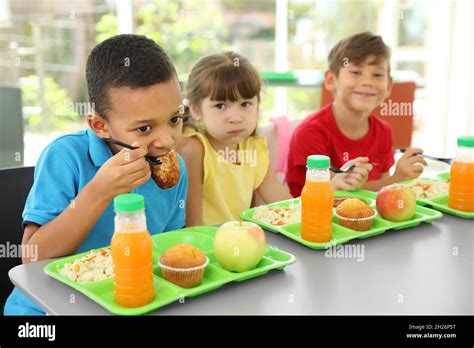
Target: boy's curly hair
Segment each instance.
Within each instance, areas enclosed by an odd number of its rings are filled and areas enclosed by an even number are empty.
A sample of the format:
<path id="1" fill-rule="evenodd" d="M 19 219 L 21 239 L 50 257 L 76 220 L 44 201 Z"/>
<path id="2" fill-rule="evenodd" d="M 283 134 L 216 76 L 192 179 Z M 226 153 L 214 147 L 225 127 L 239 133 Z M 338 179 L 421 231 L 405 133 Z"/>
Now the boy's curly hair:
<path id="1" fill-rule="evenodd" d="M 169 81 L 177 75 L 173 64 L 166 52 L 154 41 L 144 36 L 128 34 L 122 34 L 110 38 L 97 45 L 91 52 L 88 58 L 86 68 L 86 75 L 88 92 L 90 100 L 93 103 L 95 111 L 103 117 L 107 117 L 107 112 L 110 106 L 108 102 L 107 93 L 110 88 L 119 87 L 144 88 L 156 84 Z"/>

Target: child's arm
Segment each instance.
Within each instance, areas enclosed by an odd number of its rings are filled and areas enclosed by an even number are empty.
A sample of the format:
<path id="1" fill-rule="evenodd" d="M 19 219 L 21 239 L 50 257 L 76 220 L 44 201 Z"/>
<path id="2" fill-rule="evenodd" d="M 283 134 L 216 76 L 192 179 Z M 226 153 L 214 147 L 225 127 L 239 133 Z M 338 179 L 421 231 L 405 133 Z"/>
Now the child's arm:
<path id="1" fill-rule="evenodd" d="M 30 257 L 22 256 L 23 263 L 49 258 L 58 257 L 70 254 L 77 250 L 87 237 L 94 225 L 116 195 L 128 192 L 143 184 L 152 176 L 149 165 L 144 158 L 147 152 L 147 148 L 141 148 L 134 150 L 124 149 L 108 160 L 99 170 L 94 177 L 78 194 L 73 201 L 63 212 L 53 219 L 40 227 L 29 223 L 25 229 L 22 242 L 23 245 L 31 245 L 38 250 L 34 260 Z"/>
<path id="2" fill-rule="evenodd" d="M 391 177 L 388 172 L 382 173 L 381 178 L 377 180 L 366 182 L 363 186 L 364 189 L 374 191 L 378 191 L 385 186 L 407 180 L 416 178 L 420 176 L 423 171 L 423 166 L 419 164 L 427 165 L 427 162 L 421 157 L 416 155 L 423 152 L 423 150 L 419 148 L 409 148 L 404 154 L 397 162 L 395 172 Z"/>
<path id="3" fill-rule="evenodd" d="M 363 185 L 363 189 L 373 191 L 378 191 L 382 188 L 389 185 L 393 184 L 398 181 L 393 177 L 395 176 L 390 176 L 389 172 L 386 172 L 381 174 L 380 179 L 367 182 Z"/>
<path id="4" fill-rule="evenodd" d="M 203 224 L 202 217 L 202 188 L 204 167 L 203 169 L 204 150 L 203 146 L 197 138 L 193 137 L 183 139 L 178 147 L 178 151 L 184 159 L 186 165 L 188 176 L 188 192 L 186 202 L 186 227 L 195 226 Z"/>
<path id="5" fill-rule="evenodd" d="M 275 202 L 289 199 L 293 198 L 289 192 L 289 191 L 284 185 L 280 183 L 273 172 L 269 169 L 264 179 L 256 191 L 261 198 L 264 202 L 264 204 L 267 204 Z"/>

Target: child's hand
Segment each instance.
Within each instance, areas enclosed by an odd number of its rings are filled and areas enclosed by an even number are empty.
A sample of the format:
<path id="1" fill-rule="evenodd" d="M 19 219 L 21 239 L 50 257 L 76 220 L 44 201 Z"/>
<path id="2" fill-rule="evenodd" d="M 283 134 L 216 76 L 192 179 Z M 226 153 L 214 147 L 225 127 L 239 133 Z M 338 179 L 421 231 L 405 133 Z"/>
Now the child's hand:
<path id="1" fill-rule="evenodd" d="M 151 176 L 150 164 L 144 158 L 148 151 L 146 147 L 141 147 L 135 150 L 123 149 L 108 160 L 104 164 L 95 175 L 93 179 L 95 189 L 112 199 L 119 194 L 130 192 L 137 187 L 146 183 Z M 137 146 L 137 144 L 132 144 L 132 146 Z"/>
<path id="2" fill-rule="evenodd" d="M 422 157 L 416 156 L 424 151 L 419 148 L 409 148 L 397 162 L 395 171 L 392 177 L 398 182 L 402 181 L 416 178 L 420 176 L 424 168 L 419 164 L 427 165 L 427 163 Z"/>
<path id="3" fill-rule="evenodd" d="M 369 172 L 373 169 L 372 165 L 368 163 L 369 159 L 366 157 L 359 157 L 345 163 L 342 168 L 346 168 L 354 164 L 355 166 L 349 173 L 345 173 L 337 174 L 333 177 L 332 181 L 332 185 L 334 190 L 357 190 L 367 181 Z"/>

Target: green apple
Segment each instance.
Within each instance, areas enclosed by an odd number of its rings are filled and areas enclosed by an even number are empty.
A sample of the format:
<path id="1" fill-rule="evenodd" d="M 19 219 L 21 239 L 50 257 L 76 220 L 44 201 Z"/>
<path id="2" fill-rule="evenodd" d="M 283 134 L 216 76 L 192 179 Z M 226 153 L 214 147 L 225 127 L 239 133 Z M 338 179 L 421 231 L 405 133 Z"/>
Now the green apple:
<path id="1" fill-rule="evenodd" d="M 260 261 L 265 253 L 266 243 L 266 239 L 265 234 L 261 227 L 252 222 L 234 221 L 229 221 L 221 226 L 216 233 L 214 241 L 214 250 L 216 258 L 219 263 L 225 270 L 239 272 L 244 272 L 253 269 Z"/>

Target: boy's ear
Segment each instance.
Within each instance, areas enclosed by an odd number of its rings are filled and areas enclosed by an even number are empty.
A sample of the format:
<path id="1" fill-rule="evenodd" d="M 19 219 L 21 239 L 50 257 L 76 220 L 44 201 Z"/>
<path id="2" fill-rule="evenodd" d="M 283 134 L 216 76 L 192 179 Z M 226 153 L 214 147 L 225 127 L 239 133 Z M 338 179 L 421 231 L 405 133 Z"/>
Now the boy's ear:
<path id="1" fill-rule="evenodd" d="M 331 70 L 327 70 L 325 73 L 324 78 L 324 85 L 327 90 L 332 94 L 334 94 L 336 88 L 335 85 L 335 75 Z"/>
<path id="2" fill-rule="evenodd" d="M 89 126 L 99 138 L 110 138 L 110 134 L 108 130 L 108 125 L 106 120 L 100 115 L 96 112 L 87 115 L 87 121 Z"/>
<path id="3" fill-rule="evenodd" d="M 388 81 L 388 85 L 387 92 L 385 96 L 384 100 L 389 97 L 390 97 L 393 85 L 393 80 L 391 76 L 389 74 Z"/>

